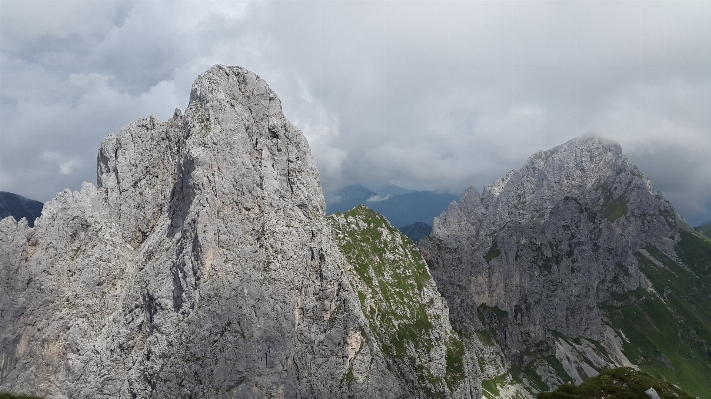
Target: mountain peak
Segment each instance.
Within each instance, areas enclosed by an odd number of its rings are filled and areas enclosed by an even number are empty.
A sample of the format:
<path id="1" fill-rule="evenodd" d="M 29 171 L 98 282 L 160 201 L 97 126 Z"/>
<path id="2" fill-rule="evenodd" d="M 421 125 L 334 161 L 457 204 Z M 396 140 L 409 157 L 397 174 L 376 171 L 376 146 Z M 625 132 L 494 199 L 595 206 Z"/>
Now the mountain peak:
<path id="1" fill-rule="evenodd" d="M 582 381 L 582 375 L 576 370 L 588 367 L 591 357 L 575 361 L 575 352 L 583 353 L 587 350 L 567 338 L 592 340 L 609 349 L 621 340 L 615 331 L 623 331 L 626 325 L 611 323 L 610 310 L 620 306 L 632 306 L 645 297 L 649 304 L 659 299 L 660 286 L 659 271 L 649 267 L 675 268 L 675 272 L 695 274 L 695 281 L 703 281 L 704 268 L 694 269 L 693 260 L 681 266 L 675 262 L 691 253 L 703 253 L 710 244 L 692 233 L 690 228 L 662 196 L 653 192 L 651 183 L 624 155 L 619 144 L 602 138 L 586 136 L 574 139 L 554 148 L 533 154 L 522 167 L 485 188 L 481 196 L 471 187 L 434 222 L 432 234 L 417 242 L 427 259 L 438 287 L 451 305 L 452 324 L 467 336 L 470 347 L 483 347 L 481 353 L 490 353 L 481 364 L 485 379 L 502 375 L 496 364 L 509 361 L 522 369 L 551 370 L 565 363 L 564 380 Z M 599 365 L 629 365 L 631 360 L 618 350 L 597 355 Z M 477 335 L 494 336 L 495 340 L 478 340 Z"/>
<path id="2" fill-rule="evenodd" d="M 192 87 L 190 103 L 184 113 L 176 112 L 170 120 L 162 122 L 155 116 L 140 119 L 123 127 L 116 135 L 110 134 L 103 141 L 97 159 L 97 179 L 99 187 L 107 190 L 114 217 L 122 228 L 124 237 L 135 247 L 146 238 L 161 215 L 168 209 L 173 217 L 174 231 L 178 231 L 192 203 L 207 205 L 217 209 L 229 202 L 247 212 L 288 201 L 306 213 L 325 214 L 325 205 L 318 172 L 306 140 L 302 133 L 284 117 L 279 98 L 259 76 L 243 68 L 215 65 L 196 79 Z"/>
<path id="3" fill-rule="evenodd" d="M 263 107 L 262 113 L 266 112 L 269 117 L 277 117 L 282 113 L 280 99 L 264 80 L 254 73 L 240 66 L 227 66 L 216 64 L 196 78 L 191 88 L 190 99 L 191 103 L 196 101 L 203 104 L 211 102 L 234 106 L 238 104 L 247 105 L 251 112 Z"/>
<path id="4" fill-rule="evenodd" d="M 622 154 L 622 149 L 619 143 L 612 139 L 592 134 L 587 134 L 569 140 L 548 150 L 538 152 L 553 153 L 572 150 L 593 151 L 601 150 L 614 152 L 619 155 Z"/>
<path id="5" fill-rule="evenodd" d="M 85 182 L 80 193 L 67 190 L 48 202 L 35 228 L 6 219 L 0 220 L 0 310 L 0 390 L 64 396 L 76 391 L 87 397 L 369 397 L 374 396 L 417 397 L 422 392 L 433 392 L 432 396 L 477 397 L 477 372 L 461 369 L 469 363 L 448 321 L 447 309 L 419 253 L 386 220 L 363 207 L 344 233 L 378 238 L 373 242 L 336 242 L 334 218 L 327 219 L 318 173 L 304 135 L 284 117 L 279 99 L 262 79 L 243 68 L 216 65 L 195 79 L 188 108 L 165 122 L 154 116 L 139 119 L 103 139 L 97 159 L 97 187 Z M 352 273 L 362 265 L 348 263 L 344 251 L 359 263 L 364 254 L 387 264 L 388 269 L 378 266 L 383 283 L 372 287 L 389 299 L 398 297 L 403 276 L 414 270 L 413 283 L 419 290 L 406 289 L 412 298 L 407 322 L 402 319 L 404 307 L 372 300 L 378 311 L 367 309 L 355 287 L 365 288 L 377 275 Z M 378 258 L 385 239 L 393 244 L 391 251 L 404 256 Z M 426 306 L 428 338 L 418 339 L 422 312 Z M 391 312 L 385 328 L 377 329 L 381 309 Z M 406 343 L 401 339 L 403 331 L 416 336 Z M 46 357 L 47 345 L 51 345 L 52 356 Z"/>
<path id="6" fill-rule="evenodd" d="M 498 196 L 512 179 L 514 183 L 518 182 L 523 179 L 536 186 L 552 188 L 557 185 L 564 190 L 577 189 L 587 189 L 613 174 L 619 173 L 625 169 L 636 169 L 623 154 L 619 144 L 611 140 L 594 136 L 582 136 L 548 150 L 535 152 L 518 171 L 512 171 L 503 178 L 484 189 L 485 193 L 489 193 L 494 196 Z M 508 190 L 517 190 L 521 187 L 513 185 Z"/>
<path id="7" fill-rule="evenodd" d="M 444 214 L 435 220 L 433 230 L 435 236 L 451 228 L 445 226 L 450 222 L 457 224 L 463 219 L 468 221 L 475 229 L 464 228 L 470 235 L 499 228 L 510 221 L 519 221 L 545 217 L 562 200 L 567 197 L 590 203 L 589 207 L 597 209 L 611 198 L 623 198 L 640 212 L 650 211 L 661 203 L 670 212 L 675 213 L 666 201 L 656 202 L 647 200 L 655 195 L 651 183 L 622 152 L 620 145 L 613 141 L 595 136 L 585 136 L 574 139 L 546 151 L 539 151 L 532 155 L 520 169 L 512 171 L 494 183 L 485 187 L 481 195 L 477 195 L 475 190 L 467 190 L 451 214 Z M 463 215 L 454 217 L 457 212 Z"/>

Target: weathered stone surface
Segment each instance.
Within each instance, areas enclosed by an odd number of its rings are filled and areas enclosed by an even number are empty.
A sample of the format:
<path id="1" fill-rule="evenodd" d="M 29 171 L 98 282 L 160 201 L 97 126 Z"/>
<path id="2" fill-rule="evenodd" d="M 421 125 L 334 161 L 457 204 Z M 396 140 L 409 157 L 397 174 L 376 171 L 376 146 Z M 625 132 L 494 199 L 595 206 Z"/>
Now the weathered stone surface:
<path id="1" fill-rule="evenodd" d="M 478 368 L 449 324 L 449 311 L 445 301 L 438 291 L 424 260 L 410 239 L 392 226 L 384 217 L 362 205 L 358 206 L 344 214 L 338 214 L 328 217 L 333 227 L 334 236 L 345 257 L 345 269 L 352 287 L 356 291 L 364 313 L 370 324 L 371 330 L 367 332 L 369 351 L 380 351 L 384 353 L 389 369 L 393 370 L 400 379 L 411 381 L 399 397 L 477 397 L 481 395 Z M 352 371 L 352 380 L 362 379 L 367 373 L 357 367 L 360 362 L 355 361 Z"/>
<path id="2" fill-rule="evenodd" d="M 513 366 L 534 368 L 541 379 L 548 374 L 549 386 L 562 382 L 560 373 L 537 361 L 546 356 L 558 356 L 558 366 L 568 354 L 577 353 L 580 360 L 566 377 L 579 381 L 596 370 L 605 366 L 629 365 L 629 361 L 615 347 L 617 336 L 606 328 L 601 307 L 605 305 L 622 305 L 618 297 L 636 290 L 652 290 L 650 282 L 640 270 L 636 254 L 650 245 L 673 257 L 675 244 L 680 240 L 680 232 L 691 229 L 661 195 L 653 192 L 651 183 L 622 153 L 619 144 L 595 137 L 582 137 L 531 156 L 524 166 L 485 188 L 481 196 L 474 188 L 466 189 L 460 200 L 435 220 L 432 234 L 418 243 L 427 260 L 438 287 L 449 303 L 453 327 L 467 336 L 470 349 L 479 355 L 484 380 L 508 373 Z M 610 349 L 603 355 L 595 354 L 583 344 L 571 345 L 572 340 L 590 340 Z"/>
<path id="3" fill-rule="evenodd" d="M 319 177 L 304 136 L 282 114 L 280 100 L 261 78 L 242 68 L 215 66 L 195 80 L 187 110 L 162 123 L 157 117 L 142 118 L 103 140 L 97 161 L 98 188 L 85 182 L 80 192 L 65 191 L 47 204 L 33 229 L 6 217 L 0 224 L 0 390 L 58 398 L 273 397 L 397 397 L 416 392 L 412 384 L 386 359 L 363 311 L 340 252 L 327 221 Z M 357 368 L 357 379 L 347 376 Z M 456 394 L 470 398 L 469 391 Z M 441 359 L 431 360 L 441 368 Z"/>

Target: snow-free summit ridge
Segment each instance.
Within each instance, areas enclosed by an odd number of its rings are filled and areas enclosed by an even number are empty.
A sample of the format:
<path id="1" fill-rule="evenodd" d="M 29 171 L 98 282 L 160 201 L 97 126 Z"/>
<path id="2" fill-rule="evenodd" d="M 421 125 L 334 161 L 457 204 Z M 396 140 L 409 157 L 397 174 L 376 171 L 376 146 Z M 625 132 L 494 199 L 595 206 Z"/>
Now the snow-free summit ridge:
<path id="1" fill-rule="evenodd" d="M 0 390 L 52 398 L 104 398 L 385 397 L 422 396 L 406 373 L 419 365 L 394 362 L 387 359 L 356 294 L 342 254 L 330 231 L 318 173 L 303 134 L 283 116 L 280 100 L 261 78 L 243 68 L 215 65 L 195 80 L 187 109 L 164 122 L 153 116 L 141 119 L 104 138 L 97 160 L 97 187 L 85 182 L 80 192 L 65 191 L 47 204 L 33 229 L 8 217 L 0 223 Z M 437 385 L 441 396 L 473 397 L 479 384 L 466 374 L 455 386 Z M 431 322 L 441 336 L 453 335 L 446 319 Z M 411 343 L 401 350 L 415 353 L 418 349 Z"/>
<path id="2" fill-rule="evenodd" d="M 591 135 L 569 141 L 550 150 L 534 153 L 523 166 L 483 189 L 481 196 L 474 187 L 463 192 L 461 199 L 435 220 L 432 234 L 418 242 L 438 287 L 449 303 L 451 323 L 478 357 L 487 398 L 527 397 L 569 381 L 579 382 L 605 368 L 635 364 L 651 372 L 663 375 L 695 393 L 711 392 L 711 330 L 707 278 L 711 268 L 711 243 L 692 230 L 660 193 L 655 193 L 649 180 L 626 157 L 617 143 Z M 689 281 L 687 288 L 679 290 L 676 281 Z M 690 334 L 696 338 L 690 341 L 682 337 Z"/>

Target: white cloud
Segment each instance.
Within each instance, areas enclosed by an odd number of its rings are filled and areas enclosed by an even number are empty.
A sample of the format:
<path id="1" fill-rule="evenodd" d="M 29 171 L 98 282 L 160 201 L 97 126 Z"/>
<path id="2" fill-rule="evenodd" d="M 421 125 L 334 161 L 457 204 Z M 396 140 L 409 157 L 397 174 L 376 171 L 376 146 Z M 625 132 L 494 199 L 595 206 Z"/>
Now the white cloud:
<path id="1" fill-rule="evenodd" d="M 282 93 L 278 93 L 283 104 L 285 115 L 303 132 L 309 143 L 314 158 L 317 163 L 322 180 L 326 191 L 332 191 L 337 189 L 341 180 L 344 164 L 348 157 L 348 152 L 335 146 L 334 142 L 340 134 L 340 123 L 338 115 L 327 108 L 324 104 L 314 97 L 308 85 L 303 79 L 296 77 L 285 89 Z M 282 74 L 282 79 L 286 78 Z"/>
<path id="2" fill-rule="evenodd" d="M 41 158 L 46 161 L 52 162 L 57 164 L 59 173 L 66 175 L 72 174 L 80 162 L 78 158 L 71 158 L 65 155 L 58 152 L 52 151 L 43 151 Z"/>
<path id="3" fill-rule="evenodd" d="M 4 188 L 46 200 L 66 185 L 76 189 L 82 180 L 94 180 L 94 159 L 101 137 L 142 116 L 156 114 L 166 120 L 176 107 L 185 108 L 193 79 L 214 63 L 241 65 L 262 76 L 281 97 L 285 115 L 306 134 L 328 195 L 349 182 L 375 186 L 389 182 L 413 188 L 459 191 L 470 185 L 484 186 L 523 164 L 530 154 L 591 131 L 614 139 L 687 217 L 711 217 L 710 169 L 711 85 L 707 70 L 711 60 L 711 2 L 244 2 L 222 1 L 200 2 L 27 2 L 2 1 L 0 12 L 0 101 L 0 178 Z M 57 177 L 58 161 L 36 162 L 46 150 L 81 161 L 70 168 L 74 173 Z"/>
<path id="4" fill-rule="evenodd" d="M 385 201 L 393 197 L 389 194 L 385 196 L 376 195 L 369 198 L 365 201 L 371 203 L 376 202 L 380 202 Z"/>
<path id="5" fill-rule="evenodd" d="M 66 39 L 72 36 L 80 36 L 97 34 L 111 26 L 116 15 L 117 2 L 111 1 L 70 1 L 52 0 L 9 1 L 5 0 L 0 5 L 0 31 L 5 38 L 3 41 L 21 42 L 32 41 L 42 38 L 55 38 Z"/>

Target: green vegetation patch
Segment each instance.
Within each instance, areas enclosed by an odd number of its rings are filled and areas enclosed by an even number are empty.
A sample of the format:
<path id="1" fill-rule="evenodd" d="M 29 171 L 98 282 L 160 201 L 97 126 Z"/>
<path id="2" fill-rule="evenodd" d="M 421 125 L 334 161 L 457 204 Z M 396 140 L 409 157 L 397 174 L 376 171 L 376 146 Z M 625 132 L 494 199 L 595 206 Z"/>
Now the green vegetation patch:
<path id="1" fill-rule="evenodd" d="M 711 237 L 711 223 L 709 223 L 704 225 L 696 227 L 695 230 L 700 233 L 707 237 Z"/>
<path id="2" fill-rule="evenodd" d="M 517 364 L 513 364 L 510 371 L 511 378 L 513 383 L 526 387 L 531 392 L 539 392 L 555 388 L 557 386 L 549 386 L 538 373 L 539 368 L 547 369 L 553 372 L 560 378 L 566 380 L 570 379 L 561 362 L 553 355 L 540 357 L 524 366 Z"/>
<path id="3" fill-rule="evenodd" d="M 505 345 L 505 337 L 508 330 L 509 316 L 508 312 L 497 307 L 483 304 L 477 308 L 477 316 L 479 320 L 485 328 L 485 329 L 475 331 L 482 344 L 490 346 Z"/>
<path id="4" fill-rule="evenodd" d="M 542 392 L 537 395 L 537 399 L 586 399 L 591 398 L 638 399 L 650 399 L 645 390 L 653 388 L 662 399 L 692 399 L 694 398 L 671 384 L 644 372 L 637 371 L 629 367 L 622 367 L 603 371 L 598 376 L 586 379 L 580 386 L 569 384 L 561 385 L 555 392 Z"/>
<path id="5" fill-rule="evenodd" d="M 534 253 L 533 261 L 543 273 L 549 274 L 554 272 L 554 266 L 560 266 L 564 258 L 570 258 L 571 263 L 575 263 L 574 256 L 574 251 L 566 250 L 564 251 L 559 244 L 554 242 L 547 244 L 551 255 L 549 257 L 544 250 L 543 245 L 530 245 Z"/>
<path id="6" fill-rule="evenodd" d="M 615 292 L 611 292 L 610 296 L 614 304 L 625 305 L 630 305 L 638 302 L 645 298 L 648 292 L 643 288 L 638 288 L 638 289 L 621 293 Z"/>
<path id="7" fill-rule="evenodd" d="M 631 169 L 630 172 L 632 175 L 641 179 L 643 179 L 646 177 L 635 167 Z"/>
<path id="8" fill-rule="evenodd" d="M 628 203 L 626 197 L 621 196 L 614 198 L 611 192 L 607 191 L 604 195 L 604 201 L 601 210 L 601 215 L 609 221 L 613 222 L 619 218 L 628 215 Z"/>
<path id="9" fill-rule="evenodd" d="M 464 371 L 465 365 L 464 366 L 465 346 L 459 339 L 452 337 L 447 344 L 446 359 L 446 375 L 445 379 L 449 389 L 453 391 L 466 376 Z"/>
<path id="10" fill-rule="evenodd" d="M 486 380 L 482 380 L 483 396 L 488 399 L 496 399 L 500 398 L 501 393 L 500 392 L 499 387 L 503 387 L 509 385 L 509 379 L 507 374 L 505 374 Z"/>
<path id="11" fill-rule="evenodd" d="M 680 240 L 675 247 L 675 251 L 682 261 L 689 266 L 694 267 L 695 271 L 707 275 L 710 273 L 711 263 L 711 239 L 702 235 L 687 231 L 682 231 Z"/>
<path id="12" fill-rule="evenodd" d="M 706 242 L 684 234 L 682 240 L 677 244 L 676 251 L 688 267 L 684 268 L 657 248 L 651 247 L 646 248 L 647 252 L 665 267 L 661 267 L 640 253 L 636 254 L 640 268 L 653 285 L 654 293 L 646 292 L 638 303 L 618 308 L 606 308 L 608 319 L 614 329 L 622 331 L 627 340 L 623 340 L 624 354 L 643 370 L 653 375 L 658 375 L 679 386 L 690 394 L 702 397 L 711 391 L 711 300 L 709 296 L 711 285 L 707 269 L 702 268 L 707 259 L 700 255 L 708 248 Z"/>
<path id="13" fill-rule="evenodd" d="M 497 242 L 494 242 L 493 244 L 487 253 L 484 257 L 485 261 L 488 263 L 495 258 L 496 258 L 501 255 L 501 251 L 499 247 Z"/>
<path id="14" fill-rule="evenodd" d="M 490 306 L 483 304 L 478 307 L 478 313 L 481 315 L 479 320 L 483 320 L 481 318 L 482 315 L 486 320 L 492 315 L 499 321 L 505 321 L 508 317 L 508 312 L 499 308 L 495 306 Z"/>
<path id="15" fill-rule="evenodd" d="M 423 303 L 422 291 L 426 288 L 434 290 L 434 285 L 425 262 L 410 239 L 392 226 L 384 217 L 361 204 L 346 213 L 328 216 L 340 250 L 354 269 L 349 279 L 360 300 L 361 306 L 371 326 L 371 333 L 381 344 L 381 350 L 389 359 L 389 366 L 394 372 L 409 375 L 415 374 L 414 389 L 428 397 L 438 397 L 447 396 L 447 389 L 454 390 L 465 377 L 464 368 L 464 344 L 453 334 L 449 337 L 439 337 L 434 324 L 439 316 L 428 314 L 428 304 Z M 446 376 L 436 377 L 423 361 L 438 343 L 446 345 Z"/>

